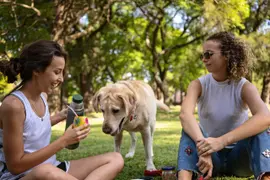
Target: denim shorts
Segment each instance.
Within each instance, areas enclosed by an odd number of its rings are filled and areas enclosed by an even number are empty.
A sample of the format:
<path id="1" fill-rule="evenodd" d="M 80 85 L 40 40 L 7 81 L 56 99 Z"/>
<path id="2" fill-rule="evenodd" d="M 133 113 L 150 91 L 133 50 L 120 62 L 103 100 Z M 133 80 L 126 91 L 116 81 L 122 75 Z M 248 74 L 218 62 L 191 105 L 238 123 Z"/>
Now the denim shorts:
<path id="1" fill-rule="evenodd" d="M 262 175 L 266 172 L 270 172 L 270 129 L 269 129 L 255 136 L 237 142 L 234 146 L 230 146 L 230 148 L 225 148 L 212 154 L 213 170 L 212 177 L 223 175 L 241 177 L 249 177 L 254 175 L 256 179 L 260 179 Z M 201 174 L 196 164 L 198 161 L 198 156 L 197 152 L 196 145 L 192 139 L 182 130 L 182 136 L 181 136 L 178 154 L 178 171 L 183 170 L 187 170 L 192 171 L 194 175 Z M 205 138 L 207 136 L 204 134 Z"/>

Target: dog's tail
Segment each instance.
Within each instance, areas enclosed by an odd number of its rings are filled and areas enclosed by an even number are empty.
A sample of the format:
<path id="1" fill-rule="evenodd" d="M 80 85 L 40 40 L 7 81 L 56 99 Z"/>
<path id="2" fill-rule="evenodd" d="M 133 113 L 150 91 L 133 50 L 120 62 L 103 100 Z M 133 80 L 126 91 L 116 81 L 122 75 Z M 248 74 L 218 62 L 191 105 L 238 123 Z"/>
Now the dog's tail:
<path id="1" fill-rule="evenodd" d="M 170 109 L 167 105 L 160 101 L 156 99 L 156 101 L 157 107 L 167 112 L 170 112 Z"/>

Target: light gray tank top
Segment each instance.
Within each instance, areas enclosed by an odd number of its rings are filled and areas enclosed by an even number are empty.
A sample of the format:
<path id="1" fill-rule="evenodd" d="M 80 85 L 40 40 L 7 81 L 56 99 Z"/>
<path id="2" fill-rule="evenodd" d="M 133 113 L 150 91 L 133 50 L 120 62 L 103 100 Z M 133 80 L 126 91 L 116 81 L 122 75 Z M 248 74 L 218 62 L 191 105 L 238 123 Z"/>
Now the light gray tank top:
<path id="1" fill-rule="evenodd" d="M 218 137 L 223 135 L 239 126 L 247 120 L 248 120 L 248 109 L 243 106 L 243 102 L 241 96 L 241 91 L 244 84 L 247 80 L 244 78 L 242 78 L 238 81 L 231 81 L 227 80 L 223 82 L 216 82 L 211 73 L 206 75 L 199 78 L 199 80 L 202 86 L 202 90 L 201 95 L 198 100 L 198 112 L 200 123 L 203 129 L 209 137 Z"/>
<path id="2" fill-rule="evenodd" d="M 23 133 L 24 151 L 26 153 L 31 153 L 43 148 L 48 145 L 49 145 L 51 136 L 51 127 L 50 114 L 48 109 L 48 105 L 43 95 L 41 95 L 41 97 L 46 107 L 45 113 L 43 117 L 41 119 L 32 109 L 30 103 L 24 94 L 20 91 L 16 91 L 12 93 L 12 94 L 20 99 L 24 105 L 26 117 L 24 123 Z M 27 173 L 32 170 L 31 169 L 21 174 L 17 175 L 13 175 L 6 169 L 2 174 L 0 178 L 0 180 L 12 180 L 21 177 L 26 173 Z M 3 146 L 3 131 L 4 130 L 0 129 L 0 148 L 1 146 L 0 153 L 0 172 L 4 167 L 5 162 L 5 158 L 2 146 Z M 60 164 L 60 162 L 56 160 L 56 155 L 54 155 L 42 163 L 48 163 L 52 164 L 56 166 Z"/>

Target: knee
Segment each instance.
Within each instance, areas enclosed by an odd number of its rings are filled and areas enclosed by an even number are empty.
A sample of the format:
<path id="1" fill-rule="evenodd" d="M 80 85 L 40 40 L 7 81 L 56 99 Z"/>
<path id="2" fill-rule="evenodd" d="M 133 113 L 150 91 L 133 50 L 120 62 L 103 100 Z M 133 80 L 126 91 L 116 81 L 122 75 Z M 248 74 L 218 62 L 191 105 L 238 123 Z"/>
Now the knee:
<path id="1" fill-rule="evenodd" d="M 61 179 L 60 175 L 56 172 L 56 167 L 50 164 L 43 164 L 38 166 L 33 170 L 34 174 L 35 179 L 34 177 L 34 179 L 41 180 L 59 180 Z"/>
<path id="2" fill-rule="evenodd" d="M 51 169 L 51 166 L 53 165 L 47 164 L 44 164 L 40 165 L 33 169 L 34 174 L 37 179 L 40 179 L 37 177 L 48 177 L 46 176 L 50 173 Z"/>
<path id="3" fill-rule="evenodd" d="M 111 155 L 112 159 L 111 159 L 115 166 L 116 165 L 118 168 L 120 172 L 123 168 L 124 166 L 124 160 L 121 154 L 117 152 L 112 152 Z"/>

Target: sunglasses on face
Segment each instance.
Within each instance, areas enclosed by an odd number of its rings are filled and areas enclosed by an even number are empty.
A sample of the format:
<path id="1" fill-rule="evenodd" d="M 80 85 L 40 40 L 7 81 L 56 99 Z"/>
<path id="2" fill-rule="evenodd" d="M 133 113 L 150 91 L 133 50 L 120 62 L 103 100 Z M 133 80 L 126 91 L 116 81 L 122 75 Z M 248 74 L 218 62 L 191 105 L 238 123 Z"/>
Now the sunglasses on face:
<path id="1" fill-rule="evenodd" d="M 210 59 L 210 57 L 215 53 L 208 51 L 206 52 L 205 52 L 202 54 L 201 54 L 200 58 L 203 59 Z"/>

